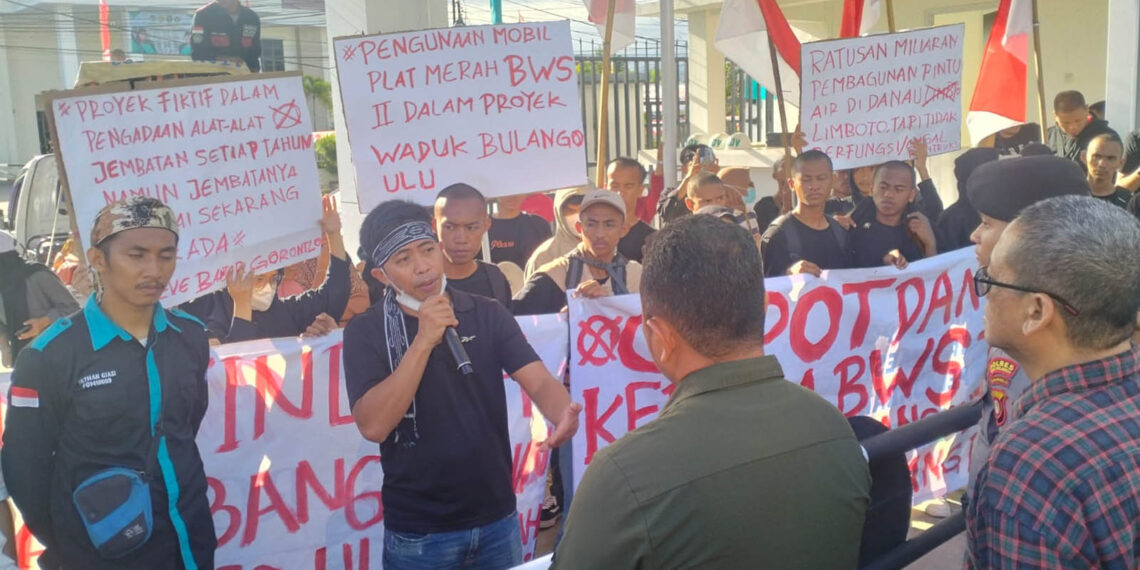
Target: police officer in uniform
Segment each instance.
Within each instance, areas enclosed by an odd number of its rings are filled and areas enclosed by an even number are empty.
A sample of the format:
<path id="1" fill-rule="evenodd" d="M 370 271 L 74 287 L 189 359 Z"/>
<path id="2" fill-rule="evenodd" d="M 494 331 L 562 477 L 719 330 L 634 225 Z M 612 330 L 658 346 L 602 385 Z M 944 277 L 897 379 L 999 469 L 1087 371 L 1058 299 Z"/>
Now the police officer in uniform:
<path id="1" fill-rule="evenodd" d="M 259 16 L 252 10 L 241 5 L 238 0 L 216 0 L 196 10 L 192 24 L 191 43 L 191 59 L 197 61 L 242 60 L 251 72 L 259 72 L 261 68 L 259 59 L 261 55 L 261 29 Z"/>

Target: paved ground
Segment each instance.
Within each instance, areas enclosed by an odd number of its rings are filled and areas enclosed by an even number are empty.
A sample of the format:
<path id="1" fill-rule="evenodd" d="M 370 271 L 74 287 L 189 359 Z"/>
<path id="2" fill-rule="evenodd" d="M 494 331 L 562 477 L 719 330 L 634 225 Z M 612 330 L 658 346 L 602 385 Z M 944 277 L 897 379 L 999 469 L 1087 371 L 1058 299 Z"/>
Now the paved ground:
<path id="1" fill-rule="evenodd" d="M 966 542 L 964 533 L 961 533 L 909 566 L 907 570 L 957 570 L 962 568 Z M 926 504 L 922 504 L 912 511 L 912 517 L 910 537 L 919 534 L 940 520 L 929 516 L 924 511 Z M 536 557 L 550 553 L 554 545 L 554 541 L 561 524 L 561 519 L 558 525 L 540 532 L 536 552 Z M 950 504 L 954 513 L 960 511 L 960 503 L 955 499 L 951 499 Z"/>

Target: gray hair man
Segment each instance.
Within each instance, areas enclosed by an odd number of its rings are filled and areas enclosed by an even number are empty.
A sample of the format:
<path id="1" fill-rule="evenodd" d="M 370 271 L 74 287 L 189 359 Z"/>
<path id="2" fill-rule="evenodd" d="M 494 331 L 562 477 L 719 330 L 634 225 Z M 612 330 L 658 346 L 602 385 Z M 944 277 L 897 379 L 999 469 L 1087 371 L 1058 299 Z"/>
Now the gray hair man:
<path id="1" fill-rule="evenodd" d="M 1136 507 L 1140 499 L 1140 365 L 1140 353 L 1131 340 L 1140 303 L 1140 223 L 1121 209 L 1090 197 L 1064 196 L 1030 205 L 1003 231 L 992 253 L 989 265 L 975 275 L 976 293 L 986 296 L 986 341 L 1015 357 L 1031 379 L 1031 387 L 1013 404 L 1012 422 L 1001 431 L 979 476 L 967 512 L 968 568 L 1033 567 L 1138 568 L 1140 557 L 1135 547 L 1140 530 Z"/>

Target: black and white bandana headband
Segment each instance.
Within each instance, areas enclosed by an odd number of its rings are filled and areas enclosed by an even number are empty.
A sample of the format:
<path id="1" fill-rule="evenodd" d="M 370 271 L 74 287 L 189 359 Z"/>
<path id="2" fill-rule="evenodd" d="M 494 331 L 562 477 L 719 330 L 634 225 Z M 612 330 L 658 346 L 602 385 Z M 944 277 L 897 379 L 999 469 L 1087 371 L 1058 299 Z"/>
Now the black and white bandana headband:
<path id="1" fill-rule="evenodd" d="M 428 239 L 436 241 L 437 239 L 430 224 L 422 221 L 412 221 L 401 225 L 390 232 L 384 239 L 379 242 L 372 252 L 372 260 L 376 267 L 383 268 L 384 264 L 398 251 L 408 245 L 417 241 Z"/>

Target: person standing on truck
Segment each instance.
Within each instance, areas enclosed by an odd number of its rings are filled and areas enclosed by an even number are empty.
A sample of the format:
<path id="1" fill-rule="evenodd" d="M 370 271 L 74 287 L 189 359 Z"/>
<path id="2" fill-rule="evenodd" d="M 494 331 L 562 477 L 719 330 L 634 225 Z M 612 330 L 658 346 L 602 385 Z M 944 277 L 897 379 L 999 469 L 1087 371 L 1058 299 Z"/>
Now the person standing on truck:
<path id="1" fill-rule="evenodd" d="M 253 72 L 259 72 L 261 68 L 259 59 L 261 55 L 261 29 L 259 16 L 251 9 L 240 4 L 238 0 L 216 0 L 201 7 L 195 12 L 191 33 L 191 58 L 195 61 L 241 61 Z"/>

